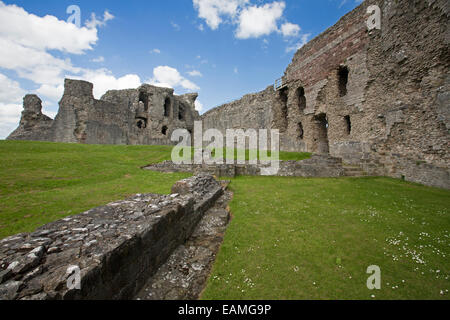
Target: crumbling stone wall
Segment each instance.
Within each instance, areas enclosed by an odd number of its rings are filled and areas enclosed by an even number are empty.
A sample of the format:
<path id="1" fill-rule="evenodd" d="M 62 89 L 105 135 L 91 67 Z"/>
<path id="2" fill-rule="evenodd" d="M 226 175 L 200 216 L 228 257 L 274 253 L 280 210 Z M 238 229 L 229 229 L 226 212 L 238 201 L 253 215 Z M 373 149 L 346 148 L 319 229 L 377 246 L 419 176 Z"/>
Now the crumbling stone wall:
<path id="1" fill-rule="evenodd" d="M 449 128 L 450 89 L 449 14 L 449 3 L 445 0 L 367 0 L 333 26 L 308 43 L 297 52 L 284 74 L 284 87 L 279 90 L 269 89 L 253 95 L 253 100 L 265 106 L 260 110 L 245 98 L 220 107 L 203 116 L 205 130 L 215 126 L 224 131 L 228 128 L 268 128 L 281 130 L 281 149 L 287 151 L 304 151 L 340 157 L 348 164 L 357 164 L 380 174 L 450 189 L 449 158 L 450 141 Z M 368 16 L 366 12 L 369 5 L 378 5 L 381 10 L 381 30 L 368 30 L 366 23 Z M 262 109 L 266 115 L 265 121 L 251 121 L 261 115 Z M 231 119 L 228 123 L 219 119 Z M 240 121 L 233 121 L 241 115 Z"/>
<path id="2" fill-rule="evenodd" d="M 238 100 L 218 107 L 208 111 L 201 116 L 204 131 L 212 127 L 225 133 L 226 129 L 232 129 L 271 128 L 273 119 L 273 106 L 274 102 L 273 87 L 271 86 L 261 92 L 253 94 L 249 94 Z"/>
<path id="3" fill-rule="evenodd" d="M 16 299 L 35 300 L 60 299 L 132 299 L 178 246 L 187 240 L 205 213 L 223 193 L 222 185 L 211 176 L 199 175 L 178 182 L 173 186 L 171 195 L 139 194 L 125 200 L 112 203 L 46 225 L 31 234 L 19 234 L 0 241 L 0 300 L 12 300 Z M 81 289 L 67 287 L 67 281 L 72 274 L 68 271 L 73 266 L 79 267 Z"/>
<path id="4" fill-rule="evenodd" d="M 26 140 L 45 141 L 51 138 L 51 128 L 53 120 L 47 116 L 42 113 L 42 101 L 38 96 L 34 95 L 26 95 L 23 100 L 23 104 L 24 108 L 20 122 L 19 126 L 9 137 L 10 139 L 19 140 Z"/>
<path id="5" fill-rule="evenodd" d="M 24 111 L 19 128 L 7 138 L 13 140 L 37 140 L 72 143 L 104 144 L 157 145 L 169 145 L 174 143 L 170 140 L 173 130 L 183 128 L 192 131 L 194 126 L 194 121 L 198 119 L 199 115 L 195 108 L 195 101 L 198 94 L 190 94 L 175 96 L 173 89 L 157 87 L 145 84 L 136 89 L 108 91 L 99 101 L 93 98 L 93 85 L 85 81 L 66 79 L 64 94 L 59 104 L 60 108 L 54 121 L 41 114 L 41 109 L 33 107 L 36 104 L 40 105 L 40 99 L 36 96 L 32 99 L 24 100 Z M 31 125 L 29 119 L 34 119 Z"/>

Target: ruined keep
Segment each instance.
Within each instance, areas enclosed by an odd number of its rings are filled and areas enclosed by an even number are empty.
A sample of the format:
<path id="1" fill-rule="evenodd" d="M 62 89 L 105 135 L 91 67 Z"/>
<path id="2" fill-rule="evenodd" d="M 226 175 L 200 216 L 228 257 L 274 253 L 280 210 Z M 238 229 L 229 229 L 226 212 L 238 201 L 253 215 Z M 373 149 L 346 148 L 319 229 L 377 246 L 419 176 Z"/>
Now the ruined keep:
<path id="1" fill-rule="evenodd" d="M 449 158 L 450 58 L 449 2 L 445 0 L 367 0 L 343 17 L 333 26 L 298 50 L 286 70 L 279 86 L 269 86 L 263 91 L 245 96 L 241 99 L 215 108 L 199 117 L 194 108 L 196 94 L 173 96 L 173 90 L 144 85 L 136 90 L 109 91 L 99 101 L 92 98 L 92 85 L 85 82 L 66 80 L 66 88 L 57 117 L 53 122 L 41 114 L 37 96 L 27 96 L 24 101 L 25 110 L 19 128 L 8 138 L 70 142 L 129 144 L 169 144 L 173 128 L 185 128 L 192 131 L 194 120 L 203 120 L 203 130 L 214 128 L 225 133 L 226 129 L 280 129 L 281 151 L 305 151 L 340 158 L 347 164 L 360 166 L 367 174 L 389 176 L 439 187 L 450 188 Z M 381 28 L 369 30 L 366 22 L 369 17 L 367 10 L 370 5 L 377 5 L 381 10 Z"/>
<path id="2" fill-rule="evenodd" d="M 99 101 L 93 98 L 93 84 L 83 81 L 66 79 L 64 94 L 59 104 L 59 110 L 54 121 L 41 113 L 42 106 L 41 101 L 36 95 L 27 95 L 24 99 L 24 109 L 19 127 L 7 138 L 13 140 L 30 140 L 93 144 L 168 145 L 172 144 L 170 139 L 172 131 L 178 128 L 183 128 L 192 132 L 195 120 L 199 118 L 199 114 L 195 109 L 195 101 L 198 94 L 189 94 L 176 96 L 173 89 L 157 87 L 145 84 L 136 89 L 118 90 L 112 90 L 103 95 Z"/>

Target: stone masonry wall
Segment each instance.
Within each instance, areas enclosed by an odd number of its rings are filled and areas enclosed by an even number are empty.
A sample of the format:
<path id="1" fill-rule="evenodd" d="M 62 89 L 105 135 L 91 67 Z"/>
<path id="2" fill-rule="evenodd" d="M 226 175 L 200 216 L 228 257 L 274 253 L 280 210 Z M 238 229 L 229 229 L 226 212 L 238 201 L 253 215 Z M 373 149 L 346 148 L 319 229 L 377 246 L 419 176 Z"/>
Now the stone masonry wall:
<path id="1" fill-rule="evenodd" d="M 345 163 L 361 166 L 379 174 L 450 189 L 449 153 L 450 147 L 450 93 L 449 2 L 445 0 L 366 0 L 354 10 L 343 17 L 333 26 L 312 40 L 298 51 L 285 71 L 283 88 L 277 91 L 269 88 L 262 92 L 252 95 L 259 98 L 252 100 L 262 103 L 266 114 L 265 121 L 252 121 L 261 115 L 261 110 L 244 98 L 221 107 L 203 115 L 204 130 L 215 126 L 224 132 L 228 128 L 280 129 L 281 151 L 305 151 L 342 158 Z M 369 15 L 365 12 L 370 5 L 378 5 L 381 10 L 381 30 L 368 30 L 366 23 Z"/>
<path id="2" fill-rule="evenodd" d="M 32 107 L 36 104 L 40 104 L 40 100 L 36 95 L 32 102 L 29 97 L 24 102 L 24 111 L 20 126 L 8 139 L 17 140 L 36 140 L 73 143 L 102 144 L 159 145 L 170 145 L 174 143 L 170 139 L 172 132 L 176 129 L 186 129 L 192 132 L 195 120 L 199 119 L 199 115 L 195 108 L 196 94 L 189 94 L 176 96 L 173 89 L 157 87 L 145 84 L 136 89 L 108 91 L 99 101 L 93 97 L 93 85 L 85 81 L 66 79 L 64 94 L 59 104 L 60 106 L 58 113 L 54 120 L 42 115 L 40 108 Z M 30 119 L 34 119 L 32 125 L 30 125 Z"/>
<path id="3" fill-rule="evenodd" d="M 139 194 L 126 200 L 116 202 L 48 224 L 29 234 L 19 234 L 0 241 L 0 300 L 29 299 L 33 300 L 54 299 L 132 299 L 146 282 L 168 258 L 172 252 L 190 236 L 205 212 L 223 192 L 221 185 L 209 175 L 200 175 L 177 182 L 173 187 L 171 195 Z M 78 266 L 81 271 L 81 290 L 67 288 L 67 280 L 71 274 L 67 270 L 72 266 Z"/>

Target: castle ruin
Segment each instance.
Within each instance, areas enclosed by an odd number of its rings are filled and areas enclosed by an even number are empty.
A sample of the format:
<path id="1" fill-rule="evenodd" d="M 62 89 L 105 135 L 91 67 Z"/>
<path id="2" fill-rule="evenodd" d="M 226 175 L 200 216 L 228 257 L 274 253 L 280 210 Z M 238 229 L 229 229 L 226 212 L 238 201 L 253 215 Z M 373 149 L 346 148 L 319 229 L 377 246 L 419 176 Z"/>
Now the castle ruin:
<path id="1" fill-rule="evenodd" d="M 64 94 L 55 121 L 42 115 L 38 96 L 25 96 L 24 109 L 20 126 L 8 139 L 110 144 L 172 144 L 169 137 L 174 129 L 185 128 L 192 132 L 194 120 L 203 120 L 203 130 L 214 128 L 224 132 L 228 129 L 279 129 L 281 134 L 280 146 L 282 151 L 304 151 L 340 158 L 346 163 L 361 166 L 368 174 L 389 176 L 439 187 L 450 188 L 449 157 L 450 101 L 449 2 L 445 0 L 367 0 L 343 17 L 333 26 L 298 50 L 279 84 L 208 111 L 200 117 L 193 107 L 197 94 L 174 96 L 172 90 L 145 85 L 133 90 L 108 91 L 100 100 L 93 99 L 91 83 L 66 79 Z M 381 10 L 381 28 L 369 30 L 367 26 L 367 8 L 376 4 Z"/>

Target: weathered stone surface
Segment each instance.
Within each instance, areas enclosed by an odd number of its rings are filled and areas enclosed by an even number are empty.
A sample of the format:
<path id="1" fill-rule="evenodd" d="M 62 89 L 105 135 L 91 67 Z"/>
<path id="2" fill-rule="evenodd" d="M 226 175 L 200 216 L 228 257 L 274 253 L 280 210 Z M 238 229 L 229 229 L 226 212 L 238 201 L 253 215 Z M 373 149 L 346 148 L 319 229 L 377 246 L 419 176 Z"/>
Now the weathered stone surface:
<path id="1" fill-rule="evenodd" d="M 23 100 L 23 106 L 24 108 L 19 127 L 7 138 L 13 140 L 26 140 L 45 141 L 50 139 L 51 135 L 51 128 L 53 123 L 52 119 L 42 113 L 42 101 L 37 95 L 26 95 Z"/>
<path id="2" fill-rule="evenodd" d="M 223 240 L 225 230 L 230 218 L 230 214 L 228 210 L 228 204 L 232 197 L 231 191 L 226 191 L 205 214 L 193 233 L 186 243 L 177 248 L 167 261 L 159 269 L 156 274 L 149 279 L 135 298 L 139 300 L 191 300 L 198 299 L 200 294 L 204 288 L 216 255 Z"/>
<path id="3" fill-rule="evenodd" d="M 60 107 L 54 121 L 41 113 L 41 101 L 36 95 L 29 95 L 24 98 L 24 110 L 19 128 L 7 138 L 11 140 L 36 140 L 75 143 L 102 144 L 129 144 L 170 145 L 174 143 L 169 139 L 174 129 L 184 128 L 192 132 L 195 120 L 199 119 L 199 114 L 195 109 L 196 93 L 176 96 L 173 89 L 157 87 L 145 84 L 136 89 L 108 91 L 99 101 L 93 97 L 93 84 L 85 81 L 66 79 L 64 94 L 59 104 Z"/>
<path id="4" fill-rule="evenodd" d="M 139 194 L 123 201 L 119 201 L 45 225 L 32 233 L 13 236 L 0 241 L 0 261 L 2 281 L 0 285 L 0 299 L 123 299 L 132 298 L 167 259 L 177 247 L 188 239 L 205 213 L 223 193 L 222 185 L 209 175 L 200 175 L 184 180 L 176 185 L 184 185 L 183 194 L 160 195 L 152 194 Z M 69 289 L 67 283 L 72 265 L 80 269 L 81 290 Z"/>
<path id="5" fill-rule="evenodd" d="M 220 177 L 232 177 L 245 175 L 252 176 L 256 176 L 261 175 L 262 169 L 270 166 L 270 164 L 263 162 L 256 164 L 209 164 L 176 164 L 170 161 L 149 165 L 142 169 L 169 173 L 172 172 L 189 172 L 197 174 L 202 173 L 211 174 Z M 314 155 L 309 159 L 298 161 L 279 161 L 279 171 L 274 175 L 279 176 L 317 177 L 336 177 L 345 176 L 346 172 L 341 159 L 323 155 Z M 174 186 L 173 192 L 184 193 L 183 189 L 190 187 L 179 183 Z M 363 168 L 359 168 L 360 175 L 366 175 Z"/>
<path id="6" fill-rule="evenodd" d="M 298 50 L 284 74 L 284 89 L 276 91 L 271 88 L 219 107 L 202 115 L 204 131 L 214 127 L 223 131 L 227 129 L 265 128 L 280 129 L 281 149 L 287 151 L 304 151 L 329 154 L 343 159 L 346 163 L 362 166 L 374 174 L 403 177 L 407 180 L 450 189 L 449 169 L 450 157 L 450 136 L 449 132 L 450 96 L 449 7 L 447 0 L 415 1 L 372 0 L 365 1 L 354 10 L 343 17 L 333 26 Z M 371 5 L 378 5 L 382 12 L 381 30 L 366 30 L 367 8 Z M 427 164 L 417 169 L 416 162 Z M 410 30 L 420 30 L 419 34 Z"/>

